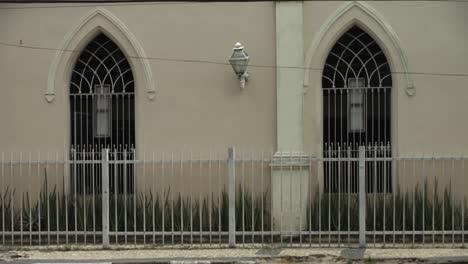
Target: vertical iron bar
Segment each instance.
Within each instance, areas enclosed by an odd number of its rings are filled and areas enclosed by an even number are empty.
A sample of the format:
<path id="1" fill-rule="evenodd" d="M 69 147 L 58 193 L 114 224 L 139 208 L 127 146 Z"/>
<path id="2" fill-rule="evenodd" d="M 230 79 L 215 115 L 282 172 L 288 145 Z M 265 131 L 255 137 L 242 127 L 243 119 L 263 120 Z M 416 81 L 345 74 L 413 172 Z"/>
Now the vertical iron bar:
<path id="1" fill-rule="evenodd" d="M 415 165 L 416 161 L 416 157 L 413 157 L 413 182 L 414 180 L 412 195 L 413 210 L 412 211 L 412 243 L 414 248 L 415 240 L 415 212 L 416 214 L 415 207 L 416 206 L 415 199 L 415 195 L 417 183 L 416 172 L 416 167 Z"/>
<path id="2" fill-rule="evenodd" d="M 444 246 L 445 242 L 445 195 L 442 195 L 442 246 Z M 446 159 L 442 158 L 442 179 L 445 179 L 445 160 Z"/>
<path id="3" fill-rule="evenodd" d="M 451 182 L 450 192 L 452 195 L 452 218 L 452 247 L 454 247 L 455 239 L 454 231 L 455 225 L 454 221 L 455 217 L 455 211 L 454 213 L 455 203 L 454 190 L 455 172 L 455 159 L 452 155 L 452 165 Z"/>
<path id="4" fill-rule="evenodd" d="M 347 161 L 348 166 L 347 181 L 348 203 L 348 235 L 347 233 L 348 239 L 348 248 L 350 245 L 350 241 L 351 223 L 350 225 L 351 217 L 351 212 L 350 208 L 351 200 L 351 187 L 350 189 L 351 183 L 350 179 L 351 175 L 351 147 L 348 143 L 347 150 L 348 148 L 347 155 L 348 163 Z"/>
<path id="5" fill-rule="evenodd" d="M 341 157 L 341 146 L 339 142 L 338 144 L 338 180 L 337 178 L 338 186 L 338 228 L 337 232 L 338 240 L 337 238 L 338 243 L 338 247 L 341 247 L 341 232 L 340 234 L 341 228 L 341 191 L 342 193 L 341 184 L 341 164 L 342 166 Z M 341 92 L 340 94 L 340 99 L 341 97 Z"/>
<path id="6" fill-rule="evenodd" d="M 110 247 L 109 234 L 109 149 L 105 148 L 106 149 L 102 149 L 102 161 L 101 165 L 102 172 L 101 177 L 102 175 L 102 238 L 103 248 L 107 249 Z"/>
<path id="7" fill-rule="evenodd" d="M 333 158 L 335 157 L 336 153 L 336 144 L 338 143 L 337 132 L 337 125 L 338 127 L 337 117 L 338 113 L 337 112 L 337 90 L 339 90 L 335 88 L 334 90 L 333 88 L 333 114 L 334 118 L 333 121 L 333 143 L 335 144 L 333 147 Z M 334 188 L 333 184 L 335 180 L 336 167 L 334 165 L 337 163 L 333 160 L 334 161 L 331 169 L 332 171 L 332 176 L 330 179 L 331 190 L 330 193 L 334 192 Z M 329 246 L 331 246 L 331 237 L 330 233 L 331 229 L 330 224 L 331 226 L 331 212 L 330 209 L 328 213 L 329 217 Z"/>
<path id="8" fill-rule="evenodd" d="M 437 191 L 435 182 L 436 182 L 435 163 L 435 156 L 433 153 L 432 162 L 432 170 L 433 182 L 433 186 L 432 205 L 432 239 L 433 247 L 435 244 L 435 199 L 436 191 Z"/>
<path id="9" fill-rule="evenodd" d="M 200 189 L 199 191 L 199 230 L 200 234 L 199 236 L 200 242 L 199 240 L 200 245 L 202 244 L 202 240 L 203 224 L 203 217 L 202 219 L 203 212 L 203 208 L 202 193 Z M 200 151 L 199 156 L 199 182 L 202 182 L 202 155 Z"/>
<path id="10" fill-rule="evenodd" d="M 289 183 L 290 187 L 289 194 L 290 192 L 289 203 L 289 208 L 290 214 L 288 218 L 289 218 L 289 229 L 290 243 L 290 247 L 292 247 L 292 240 L 293 218 L 291 217 L 292 215 L 292 203 L 293 197 L 292 192 L 292 169 L 293 157 L 292 150 L 290 150 L 289 153 L 289 164 L 290 162 L 289 169 Z"/>
<path id="11" fill-rule="evenodd" d="M 263 187 L 264 169 L 264 150 L 262 149 L 261 155 L 260 174 L 260 178 L 261 202 L 261 241 L 262 247 L 264 244 L 264 212 L 265 214 L 264 207 L 264 197 L 263 193 L 264 193 Z"/>
<path id="12" fill-rule="evenodd" d="M 299 246 L 302 247 L 302 211 L 302 189 L 303 187 L 300 183 L 299 185 L 299 220 Z M 304 157 L 300 157 L 301 163 L 302 163 Z M 310 185 L 310 182 L 309 183 Z"/>
<path id="13" fill-rule="evenodd" d="M 172 245 L 173 247 L 175 242 L 174 239 L 174 190 L 170 190 L 171 194 L 171 239 Z M 174 186 L 175 188 L 174 180 L 175 176 L 174 169 L 174 154 L 175 153 L 171 152 L 171 186 Z"/>
<path id="14" fill-rule="evenodd" d="M 152 226 L 152 237 L 153 245 L 157 244 L 156 243 L 156 239 L 155 234 L 156 230 L 155 221 L 155 201 L 158 194 L 158 193 L 155 187 L 156 187 L 155 166 L 155 154 L 153 150 L 152 154 L 152 158 L 151 162 L 152 170 L 151 176 L 152 182 Z"/>
<path id="15" fill-rule="evenodd" d="M 190 149 L 190 170 L 189 174 L 190 178 L 190 241 L 191 247 L 193 244 L 193 160 L 192 149 Z"/>
<path id="16" fill-rule="evenodd" d="M 77 214 L 78 216 L 77 203 L 78 200 L 77 195 L 77 187 L 78 183 L 77 170 L 77 152 L 75 147 L 73 150 L 74 174 L 74 197 L 73 201 L 74 207 L 74 214 L 75 234 L 75 244 L 78 244 L 78 223 L 77 221 L 78 219 Z"/>
<path id="17" fill-rule="evenodd" d="M 14 185 L 14 178 L 13 173 L 14 175 L 13 162 L 13 152 L 11 152 L 10 155 L 10 185 L 12 189 L 11 191 L 10 189 L 10 201 L 11 205 L 10 209 L 11 209 L 10 213 L 11 221 L 11 244 L 14 245 L 14 223 L 15 225 L 14 216 L 14 200 L 15 202 L 14 195 L 13 187 Z M 39 224 L 40 226 L 40 221 Z"/>
<path id="18" fill-rule="evenodd" d="M 403 210 L 402 215 L 403 222 L 402 224 L 403 228 L 402 232 L 403 231 L 402 239 L 403 247 L 405 246 L 405 229 L 406 221 L 405 217 L 406 209 L 406 194 L 408 187 L 407 189 L 406 182 L 406 158 L 404 158 L 403 161 L 403 173 L 402 177 L 403 181 L 402 187 L 406 189 L 403 192 Z"/>
<path id="19" fill-rule="evenodd" d="M 213 203 L 212 184 L 212 149 L 210 145 L 209 152 L 208 176 L 209 188 L 209 192 L 207 209 L 208 211 L 208 216 L 209 234 L 209 244 L 211 247 L 212 243 L 212 207 Z"/>
<path id="20" fill-rule="evenodd" d="M 23 182 L 21 178 L 22 178 L 22 152 L 20 152 L 19 155 L 20 156 L 19 163 L 19 174 L 18 176 L 20 184 L 19 185 L 19 192 L 21 196 L 20 203 L 20 245 L 23 246 L 23 191 L 21 187 L 22 183 Z M 49 233 L 50 235 L 50 231 L 49 229 Z M 50 245 L 50 241 L 49 239 L 49 243 Z"/>
<path id="21" fill-rule="evenodd" d="M 241 198 L 242 216 L 242 222 L 241 220 L 242 226 L 242 246 L 245 246 L 245 148 L 243 148 L 241 152 L 241 162 L 242 166 L 241 167 L 242 171 L 241 190 Z"/>
<path id="22" fill-rule="evenodd" d="M 181 225 L 181 229 L 180 227 L 181 235 L 181 244 L 184 245 L 184 236 L 183 238 L 184 232 L 184 223 L 183 218 L 184 220 L 183 208 L 184 204 L 183 189 L 183 180 L 182 182 L 183 176 L 183 152 L 181 149 L 180 158 L 180 173 L 179 177 L 180 197 L 180 207 L 181 219 L 180 217 Z"/>
<path id="23" fill-rule="evenodd" d="M 376 89 L 377 93 L 377 101 L 379 105 L 377 108 L 377 116 L 380 117 L 382 116 L 381 113 L 380 101 L 381 99 L 380 94 L 381 96 L 381 90 L 383 89 Z M 379 118 L 378 121 L 377 128 L 378 126 L 378 137 L 377 141 L 382 140 L 381 133 L 381 129 L 383 130 L 383 128 L 381 124 L 381 122 L 385 123 L 385 120 L 381 120 L 386 118 Z M 384 134 L 384 130 L 383 132 L 382 130 L 382 134 Z"/>
<path id="24" fill-rule="evenodd" d="M 221 246 L 221 233 L 222 229 L 221 214 L 221 172 L 221 158 L 219 152 L 219 150 L 216 150 L 216 155 L 218 162 L 217 170 L 218 188 L 218 238 L 219 246 Z"/>
<path id="25" fill-rule="evenodd" d="M 272 210 L 273 206 L 271 206 L 270 209 L 271 210 L 270 215 L 270 239 L 271 239 L 270 243 L 273 244 L 274 242 L 274 232 L 273 234 L 274 228 L 274 222 Z M 270 162 L 273 162 L 274 154 L 273 148 L 270 149 L 269 158 Z M 270 177 L 272 176 L 270 172 Z"/>
<path id="26" fill-rule="evenodd" d="M 96 214 L 95 201 L 96 197 L 95 192 L 95 178 L 96 180 L 95 173 L 95 150 L 94 146 L 92 146 L 91 155 L 91 159 L 93 162 L 91 165 L 91 169 L 92 169 L 91 173 L 92 191 L 92 205 L 93 215 L 92 213 L 93 221 L 93 244 L 96 244 Z"/>
<path id="27" fill-rule="evenodd" d="M 68 190 L 65 190 L 65 186 L 63 192 L 64 193 L 65 205 L 65 235 L 66 245 L 68 245 L 68 239 L 69 235 L 68 224 L 68 200 L 69 199 L 67 196 Z M 70 154 L 67 149 L 64 148 L 64 161 L 65 161 L 63 169 L 63 179 L 65 184 L 65 170 L 66 172 L 65 166 L 69 166 L 70 162 L 69 156 Z"/>
<path id="28" fill-rule="evenodd" d="M 312 243 L 312 204 L 314 200 L 313 201 L 312 194 L 312 159 L 311 155 L 313 154 L 309 154 L 308 157 L 308 163 L 309 167 L 308 171 L 309 175 L 308 176 L 309 182 L 307 190 L 308 194 L 308 198 L 307 205 L 309 208 L 309 216 L 308 214 L 309 220 L 309 224 L 308 222 L 309 228 L 308 226 L 309 247 L 311 247 Z M 317 176 L 318 178 L 318 173 Z"/>
<path id="29" fill-rule="evenodd" d="M 59 199 L 58 184 L 59 180 L 58 171 L 58 152 L 56 149 L 55 162 L 55 174 L 56 182 L 55 186 L 57 191 L 56 196 L 56 232 L 57 230 L 56 237 L 56 243 L 58 246 L 59 242 L 59 229 L 60 231 L 59 224 Z"/>
<path id="30" fill-rule="evenodd" d="M 40 246 L 41 244 L 41 204 L 40 200 L 41 196 L 41 191 L 39 191 L 39 195 L 38 210 L 38 242 Z M 38 151 L 37 173 L 37 177 L 40 182 L 40 151 Z M 76 190 L 75 192 L 75 201 L 76 199 Z M 75 231 L 76 229 L 76 221 L 75 222 Z M 75 213 L 76 211 L 76 205 L 75 207 Z M 76 239 L 75 238 L 77 244 L 77 238 Z M 74 236 L 77 237 L 76 235 Z M 75 215 L 76 216 L 76 212 Z M 74 218 L 76 219 L 76 217 Z"/>
<path id="31" fill-rule="evenodd" d="M 462 175 L 462 184 L 461 182 L 462 190 L 462 210 L 461 214 L 462 220 L 461 218 L 462 232 L 462 247 L 465 247 L 465 239 L 464 241 L 465 235 L 465 200 L 467 200 L 463 197 L 465 197 L 464 191 L 465 181 L 464 182 L 465 174 L 465 159 L 463 153 L 462 156 Z"/>
<path id="32" fill-rule="evenodd" d="M 392 209 L 393 211 L 393 245 L 395 248 L 395 238 L 396 240 L 395 233 L 396 215 L 395 216 L 396 210 L 396 196 L 397 190 L 396 186 L 398 186 L 397 179 L 392 179 L 392 191 L 393 205 Z M 395 168 L 397 168 L 396 164 L 398 161 L 393 155 L 393 153 L 397 153 L 392 150 L 390 153 L 391 157 L 392 167 L 392 178 L 395 174 L 395 178 L 398 178 L 397 173 Z"/>
<path id="33" fill-rule="evenodd" d="M 137 238 L 137 230 L 136 211 L 136 198 L 137 194 L 136 187 L 136 164 L 137 166 L 136 159 L 136 152 L 134 146 L 131 146 L 131 156 L 132 160 L 130 161 L 131 163 L 132 175 L 131 179 L 133 179 L 132 183 L 133 191 L 133 209 L 134 213 L 133 217 L 134 227 L 134 243 L 136 246 Z M 130 136 L 130 131 L 129 133 L 129 138 Z M 130 117 L 130 112 L 129 115 Z"/>
<path id="34" fill-rule="evenodd" d="M 101 165 L 99 164 L 102 148 L 101 150 L 95 145 L 91 147 L 93 152 L 92 159 L 95 164 L 92 166 L 94 169 L 92 180 L 93 184 L 92 186 L 94 193 L 95 198 L 92 197 L 91 199 L 97 199 L 100 197 L 102 201 L 102 195 L 100 190 L 102 189 L 102 169 L 99 169 Z M 109 240 L 110 238 L 111 221 L 110 219 L 111 217 L 110 204 L 112 184 L 110 175 L 112 175 L 111 169 L 112 167 L 110 163 L 111 155 L 111 150 L 109 146 L 105 147 L 109 150 L 108 158 L 109 160 L 108 164 L 109 178 L 109 183 L 108 181 L 109 187 Z M 93 209 L 93 228 L 94 232 L 93 237 L 93 244 L 96 244 L 97 239 L 96 238 L 98 235 L 95 227 L 96 223 L 96 217 L 95 215 L 97 210 Z M 95 209 L 97 201 L 93 201 L 92 203 Z M 99 218 L 98 221 L 99 223 Z M 101 229 L 102 231 L 102 226 Z"/>
<path id="35" fill-rule="evenodd" d="M 161 171 L 162 169 L 161 178 L 162 192 L 162 196 L 163 196 L 161 200 L 162 202 L 162 243 L 164 246 L 165 242 L 165 197 L 164 192 L 165 180 L 164 182 L 165 176 L 165 153 L 163 150 L 162 154 L 162 158 Z"/>
<path id="36" fill-rule="evenodd" d="M 284 202 L 283 195 L 283 180 L 284 176 L 283 167 L 283 157 L 284 153 L 282 150 L 280 153 L 280 171 L 281 169 L 280 178 L 280 220 L 280 244 L 282 248 L 283 246 L 283 235 L 282 231 L 283 223 L 283 212 L 284 214 L 283 206 Z"/>
<path id="37" fill-rule="evenodd" d="M 331 194 L 333 191 L 332 187 L 333 173 L 333 146 L 331 143 L 328 148 L 328 159 L 329 157 L 328 164 L 329 169 L 328 172 L 328 210 L 327 215 L 328 213 L 328 242 L 330 248 L 331 246 L 331 198 Z"/>
<path id="38" fill-rule="evenodd" d="M 49 183 L 48 174 L 49 170 L 49 166 L 50 156 L 48 151 L 47 153 L 47 158 L 45 172 L 46 181 L 45 182 L 46 194 L 47 204 L 46 202 L 47 210 L 47 237 L 48 245 L 50 245 L 50 197 L 48 187 Z"/>
<path id="39" fill-rule="evenodd" d="M 5 202 L 4 200 L 6 196 L 5 195 L 5 182 L 4 167 L 5 161 L 4 156 L 4 152 L 2 152 L 2 245 L 5 246 L 5 206 Z M 30 233 L 31 231 L 31 220 L 30 222 Z M 30 241 L 32 241 L 31 238 Z M 30 181 L 31 183 L 31 178 Z"/>
<path id="40" fill-rule="evenodd" d="M 115 235 L 115 242 L 117 245 L 118 241 L 119 224 L 118 213 L 118 198 L 121 197 L 119 193 L 119 188 L 120 176 L 119 172 L 120 164 L 117 164 L 117 160 L 119 159 L 118 150 L 119 146 L 114 144 L 113 147 L 113 164 L 112 169 L 113 167 L 113 174 L 114 186 L 113 190 L 114 194 L 114 219 L 115 225 L 114 223 Z M 116 137 L 116 142 L 120 141 L 119 140 L 119 132 L 117 128 Z M 119 111 L 116 111 L 116 115 L 117 125 L 118 127 L 119 119 L 118 117 Z M 118 100 L 118 94 L 115 99 Z"/>
<path id="41" fill-rule="evenodd" d="M 128 218 L 127 211 L 127 166 L 127 147 L 125 144 L 123 151 L 123 157 L 124 159 L 123 168 L 124 180 L 123 178 L 124 204 L 124 236 L 125 244 L 127 244 L 127 216 Z"/>
<path id="42" fill-rule="evenodd" d="M 114 211 L 115 231 L 115 242 L 117 245 L 118 241 L 119 224 L 118 213 L 118 198 L 122 196 L 119 195 L 119 187 L 118 185 L 120 180 L 119 179 L 119 170 L 120 164 L 117 164 L 117 160 L 119 159 L 118 150 L 118 146 L 117 149 L 115 145 L 114 144 L 113 155 L 113 167 L 112 165 L 114 172 L 114 190 L 113 188 L 114 194 Z M 117 114 L 118 116 L 118 112 L 117 110 Z M 118 136 L 118 131 L 117 134 Z"/>
<path id="43" fill-rule="evenodd" d="M 365 159 L 366 151 L 365 146 L 360 146 L 359 149 L 359 244 L 361 248 L 366 247 L 366 228 L 365 224 L 366 216 L 366 199 L 365 178 L 365 174 L 366 170 L 365 163 Z"/>
<path id="44" fill-rule="evenodd" d="M 254 153 L 253 155 L 253 150 L 251 150 L 251 182 L 252 186 L 250 187 L 251 189 L 251 210 L 252 208 L 251 217 L 251 233 L 252 231 L 251 238 L 252 239 L 251 243 L 254 244 L 254 230 L 255 232 L 254 223 L 254 207 L 255 203 L 254 190 L 254 163 L 253 159 Z"/>
<path id="45" fill-rule="evenodd" d="M 376 247 L 376 207 L 377 187 L 377 165 L 378 167 L 377 158 L 377 149 L 378 147 L 377 142 L 374 142 L 374 156 L 373 154 L 374 159 L 373 166 L 374 166 L 373 185 L 373 191 L 372 195 L 373 199 L 373 240 L 374 247 Z"/>
<path id="46" fill-rule="evenodd" d="M 422 240 L 423 246 L 425 243 L 425 208 L 426 190 L 426 184 L 425 165 L 425 160 L 424 155 L 423 153 L 422 160 L 422 184 L 423 188 L 422 193 Z"/>
<path id="47" fill-rule="evenodd" d="M 143 182 L 143 244 L 146 245 L 146 204 L 147 206 L 146 199 L 147 188 L 146 181 L 146 151 L 144 148 L 143 153 L 143 159 L 142 163 L 143 169 L 143 176 L 142 174 L 143 180 L 142 179 Z M 134 195 L 136 196 L 136 192 Z M 136 175 L 133 176 L 136 177 Z M 136 167 L 136 162 L 135 165 Z"/>
<path id="48" fill-rule="evenodd" d="M 383 245 L 385 248 L 386 236 L 386 206 L 387 178 L 387 166 L 386 168 L 387 160 L 387 149 L 385 145 L 383 145 L 382 148 L 383 148 L 382 155 L 384 161 L 383 162 L 383 223 L 382 221 L 383 227 Z"/>
<path id="49" fill-rule="evenodd" d="M 322 196 L 323 194 L 322 189 L 319 185 L 318 192 L 318 216 L 318 235 L 319 247 L 321 247 L 321 229 L 322 231 L 321 222 L 322 217 L 321 212 Z M 320 170 L 321 166 L 320 167 L 320 162 L 322 162 L 322 166 L 325 167 L 324 162 L 324 158 L 317 160 L 317 179 L 321 174 L 320 175 Z M 324 183 L 325 175 L 324 173 L 322 179 L 323 184 Z M 322 152 L 322 156 L 323 158 L 323 154 Z M 321 171 L 324 172 L 324 170 Z"/>
<path id="50" fill-rule="evenodd" d="M 86 160 L 87 152 L 86 145 L 82 145 L 81 156 L 81 162 L 82 182 L 82 190 L 81 194 L 83 199 L 83 206 L 82 204 L 83 212 L 83 227 L 84 233 L 83 240 L 84 244 L 86 244 L 87 236 L 87 211 L 86 200 L 87 194 L 86 187 L 87 169 L 88 168 Z M 47 165 L 46 168 L 47 170 Z"/>
<path id="51" fill-rule="evenodd" d="M 236 178 L 235 169 L 235 147 L 229 147 L 228 152 L 228 161 L 229 193 L 229 247 L 233 248 L 236 244 L 236 239 L 235 234 L 236 230 L 235 221 L 236 223 L 235 212 L 235 182 Z"/>

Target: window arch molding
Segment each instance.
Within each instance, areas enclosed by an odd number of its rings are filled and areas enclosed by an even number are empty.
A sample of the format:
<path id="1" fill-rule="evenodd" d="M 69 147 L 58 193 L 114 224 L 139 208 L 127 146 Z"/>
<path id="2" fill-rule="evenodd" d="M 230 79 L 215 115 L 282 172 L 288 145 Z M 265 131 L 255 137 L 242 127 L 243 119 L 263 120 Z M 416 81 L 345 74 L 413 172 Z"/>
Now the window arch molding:
<path id="1" fill-rule="evenodd" d="M 47 89 L 45 95 L 47 102 L 53 102 L 59 89 L 61 91 L 65 89 L 64 97 L 68 97 L 69 90 L 69 86 L 72 70 L 78 57 L 87 44 L 99 34 L 103 33 L 118 45 L 127 58 L 134 73 L 136 91 L 140 87 L 145 87 L 147 96 L 150 100 L 154 99 L 156 92 L 151 70 L 148 61 L 144 59 L 132 59 L 132 57 L 142 58 L 146 58 L 145 52 L 126 26 L 126 25 L 110 12 L 102 8 L 97 8 L 85 15 L 74 29 L 69 32 L 59 46 L 51 65 L 48 78 Z"/>
<path id="2" fill-rule="evenodd" d="M 310 86 L 310 80 L 321 80 L 321 76 L 322 72 L 314 69 L 322 69 L 326 59 L 331 49 L 339 38 L 354 25 L 358 26 L 368 33 L 379 45 L 385 53 L 390 65 L 391 71 L 401 73 L 403 78 L 393 74 L 394 86 L 395 89 L 404 88 L 407 95 L 412 96 L 415 92 L 415 88 L 409 72 L 406 54 L 402 47 L 401 42 L 393 29 L 382 17 L 377 11 L 367 4 L 359 1 L 354 1 L 343 5 L 334 12 L 322 26 L 316 36 L 310 44 L 306 52 L 304 65 L 305 71 L 303 84 L 306 87 Z M 319 86 L 321 89 L 321 81 Z"/>
<path id="3" fill-rule="evenodd" d="M 415 94 L 415 88 L 411 76 L 409 72 L 406 54 L 397 35 L 388 23 L 382 17 L 378 12 L 367 4 L 357 1 L 348 2 L 338 7 L 328 18 L 323 24 L 317 33 L 315 33 L 306 51 L 304 62 L 304 69 L 303 83 L 304 87 L 303 122 L 304 138 L 305 146 L 313 146 L 312 150 L 318 155 L 322 155 L 323 133 L 323 99 L 322 78 L 323 68 L 326 60 L 331 50 L 339 38 L 346 32 L 354 26 L 357 26 L 371 36 L 381 48 L 387 59 L 391 72 L 398 72 L 398 74 L 392 74 L 391 113 L 391 122 L 390 127 L 392 152 L 397 152 L 398 146 L 398 118 L 399 114 L 398 101 L 406 92 L 407 97 Z"/>

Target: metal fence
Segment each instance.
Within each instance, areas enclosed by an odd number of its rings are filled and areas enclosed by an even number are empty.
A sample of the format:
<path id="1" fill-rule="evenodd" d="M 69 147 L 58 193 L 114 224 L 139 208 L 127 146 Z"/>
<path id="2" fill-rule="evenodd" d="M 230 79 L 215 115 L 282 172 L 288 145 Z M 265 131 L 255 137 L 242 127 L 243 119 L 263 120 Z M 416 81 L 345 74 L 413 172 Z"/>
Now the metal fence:
<path id="1" fill-rule="evenodd" d="M 0 237 L 2 245 L 101 244 L 105 247 L 124 244 L 144 244 L 159 246 L 288 246 L 292 247 L 355 246 L 397 247 L 412 246 L 464 246 L 468 225 L 465 161 L 468 157 L 460 156 L 437 157 L 433 156 L 420 156 L 402 157 L 391 154 L 391 150 L 384 146 L 355 147 L 349 146 L 336 146 L 321 157 L 287 152 L 236 152 L 232 147 L 228 152 L 192 153 L 188 151 L 173 153 L 139 153 L 134 150 L 125 151 L 106 148 L 97 154 L 91 147 L 88 155 L 79 155 L 73 150 L 62 153 L 1 153 Z M 281 206 L 273 212 L 272 200 L 279 198 Z M 289 176 L 298 171 L 305 172 L 300 180 Z"/>

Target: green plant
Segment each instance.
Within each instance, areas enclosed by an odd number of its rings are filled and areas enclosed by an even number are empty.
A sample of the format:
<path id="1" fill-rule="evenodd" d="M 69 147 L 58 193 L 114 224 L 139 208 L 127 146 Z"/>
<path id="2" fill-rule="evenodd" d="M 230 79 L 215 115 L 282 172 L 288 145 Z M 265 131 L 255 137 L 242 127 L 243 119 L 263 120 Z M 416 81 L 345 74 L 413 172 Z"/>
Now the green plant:
<path id="1" fill-rule="evenodd" d="M 422 187 L 418 185 L 410 192 L 403 193 L 399 187 L 394 193 L 366 193 L 366 230 L 370 231 L 375 230 L 379 231 L 388 230 L 402 231 L 403 230 L 414 230 L 418 231 L 423 230 L 423 225 L 425 230 L 453 230 L 461 230 L 464 218 L 464 228 L 468 229 L 468 203 L 461 201 L 453 200 L 453 194 L 450 188 L 444 189 L 443 193 L 437 192 L 430 193 L 428 189 L 428 184 L 426 181 Z M 320 195 L 317 188 L 315 194 L 307 211 L 308 219 L 308 226 L 311 230 L 334 231 L 344 231 L 348 230 L 348 224 L 350 230 L 357 231 L 359 226 L 359 206 L 358 194 L 336 193 L 324 193 Z M 431 188 L 438 191 L 437 181 Z"/>
<path id="2" fill-rule="evenodd" d="M 172 194 L 169 188 L 163 193 L 151 193 L 121 194 L 111 193 L 109 197 L 110 231 L 160 231 L 164 230 L 185 231 L 198 231 L 219 230 L 228 231 L 228 195 L 226 190 L 222 190 L 218 198 L 214 193 L 199 197 L 183 197 L 176 193 Z M 0 198 L 0 213 L 6 217 L 0 217 L 0 231 L 23 230 L 28 231 L 60 231 L 69 230 L 71 235 L 74 231 L 102 231 L 102 194 L 91 195 L 75 194 L 58 192 L 56 185 L 49 191 L 47 181 L 45 180 L 37 199 L 33 199 L 28 192 L 23 193 L 22 206 L 22 212 L 18 206 L 14 206 L 16 197 L 14 191 L 7 188 Z M 261 229 L 261 215 L 264 214 L 264 228 L 266 231 L 269 227 L 266 204 L 267 192 L 258 197 L 254 197 L 248 192 L 243 193 L 239 187 L 236 202 L 236 226 L 238 230 Z M 243 215 L 245 222 L 241 221 Z M 244 213 L 241 211 L 244 206 Z M 262 211 L 262 201 L 264 206 Z"/>

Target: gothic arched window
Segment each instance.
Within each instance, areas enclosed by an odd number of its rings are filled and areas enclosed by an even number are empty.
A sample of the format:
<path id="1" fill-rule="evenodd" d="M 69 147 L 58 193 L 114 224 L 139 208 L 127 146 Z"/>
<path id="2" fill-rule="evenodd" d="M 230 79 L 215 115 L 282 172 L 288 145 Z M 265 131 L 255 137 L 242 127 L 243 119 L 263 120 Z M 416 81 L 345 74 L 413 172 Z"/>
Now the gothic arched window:
<path id="1" fill-rule="evenodd" d="M 135 142 L 134 81 L 132 70 L 126 57 L 119 47 L 109 38 L 101 33 L 94 38 L 81 52 L 73 69 L 70 84 L 71 136 L 72 148 L 77 159 L 89 159 L 91 151 L 99 154 L 102 148 L 118 149 L 120 153 L 128 152 L 132 155 Z M 79 192 L 86 192 L 90 191 L 92 173 L 88 165 L 78 166 L 76 174 L 77 187 Z M 132 177 L 128 177 L 128 185 L 132 185 Z M 113 180 L 111 180 L 111 190 L 113 187 Z"/>
<path id="2" fill-rule="evenodd" d="M 339 38 L 329 53 L 325 63 L 322 78 L 323 102 L 323 133 L 325 157 L 334 157 L 340 155 L 349 155 L 345 150 L 351 149 L 354 153 L 359 145 L 372 146 L 369 152 L 371 156 L 374 150 L 378 156 L 388 156 L 391 152 L 390 146 L 391 138 L 391 95 L 392 79 L 390 67 L 383 50 L 371 36 L 357 26 L 353 26 Z M 347 175 L 348 167 L 331 162 L 325 170 L 325 184 L 330 192 L 346 191 L 348 182 Z M 384 182 L 384 178 L 390 178 L 390 169 L 386 162 L 381 162 L 369 165 L 367 176 L 368 190 L 380 192 L 391 187 L 389 182 Z M 357 180 L 350 179 L 351 191 L 357 191 Z M 353 179 L 357 175 L 351 175 Z M 376 186 L 374 190 L 374 182 Z"/>

